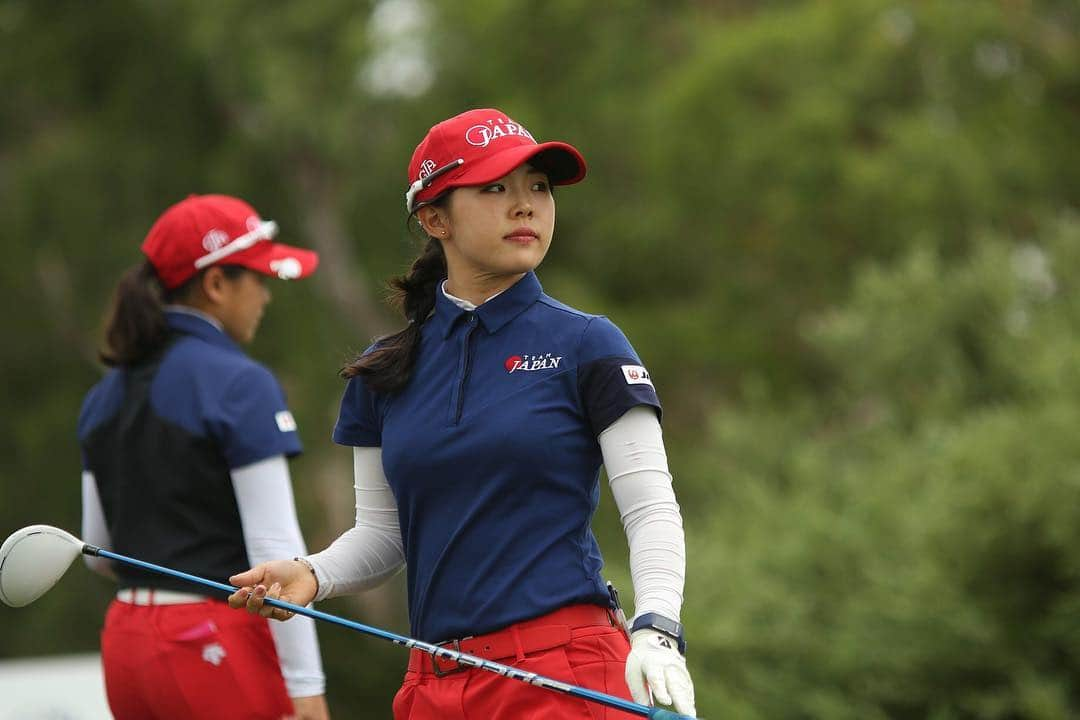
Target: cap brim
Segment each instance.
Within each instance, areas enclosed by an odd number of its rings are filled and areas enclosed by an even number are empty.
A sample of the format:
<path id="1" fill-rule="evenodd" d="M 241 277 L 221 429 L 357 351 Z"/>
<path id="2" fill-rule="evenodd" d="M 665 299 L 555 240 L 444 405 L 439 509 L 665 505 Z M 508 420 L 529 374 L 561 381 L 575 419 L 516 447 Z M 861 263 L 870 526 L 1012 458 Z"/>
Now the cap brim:
<path id="1" fill-rule="evenodd" d="M 547 173 L 552 184 L 559 185 L 567 185 L 574 184 L 583 180 L 587 172 L 587 168 L 584 158 L 578 150 L 569 144 L 558 142 L 548 142 L 539 145 L 540 150 L 528 158 L 535 166 Z"/>
<path id="2" fill-rule="evenodd" d="M 290 280 L 300 279 L 308 276 L 317 268 L 319 261 L 318 254 L 313 251 L 273 242 L 261 242 L 249 249 L 239 253 L 232 257 L 222 260 L 222 264 L 240 265 L 249 269 L 270 276 Z"/>
<path id="3" fill-rule="evenodd" d="M 486 157 L 481 161 L 466 165 L 459 174 L 452 174 L 444 188 L 478 185 L 493 181 L 506 175 L 522 164 L 531 161 L 536 168 L 546 173 L 552 185 L 567 185 L 577 183 L 585 177 L 587 169 L 584 158 L 578 150 L 569 144 L 558 142 L 546 142 L 541 144 L 515 146 Z"/>

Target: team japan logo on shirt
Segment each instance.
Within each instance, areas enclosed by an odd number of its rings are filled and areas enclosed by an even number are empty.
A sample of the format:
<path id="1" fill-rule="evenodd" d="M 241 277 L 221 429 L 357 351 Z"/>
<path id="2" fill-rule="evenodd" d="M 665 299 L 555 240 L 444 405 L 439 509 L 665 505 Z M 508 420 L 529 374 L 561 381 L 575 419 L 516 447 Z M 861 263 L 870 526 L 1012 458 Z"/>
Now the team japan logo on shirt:
<path id="1" fill-rule="evenodd" d="M 505 360 L 504 365 L 508 373 L 523 372 L 528 372 L 558 368 L 563 358 L 562 356 L 554 356 L 550 353 L 543 355 L 536 354 L 534 355 L 514 355 L 509 357 Z"/>

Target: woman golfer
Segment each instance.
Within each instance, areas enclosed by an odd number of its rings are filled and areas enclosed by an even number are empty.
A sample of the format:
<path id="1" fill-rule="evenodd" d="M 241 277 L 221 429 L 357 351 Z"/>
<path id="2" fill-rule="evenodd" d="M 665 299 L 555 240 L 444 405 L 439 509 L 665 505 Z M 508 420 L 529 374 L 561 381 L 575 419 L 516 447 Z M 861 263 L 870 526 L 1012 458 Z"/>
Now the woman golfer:
<path id="1" fill-rule="evenodd" d="M 141 248 L 147 259 L 120 279 L 106 331 L 102 359 L 112 370 L 87 394 L 78 425 L 83 461 L 83 538 L 95 545 L 222 582 L 237 569 L 272 558 L 304 553 L 286 459 L 301 452 L 296 426 L 273 374 L 241 352 L 240 345 L 252 341 L 270 297 L 264 277 L 300 278 L 312 272 L 318 262 L 315 253 L 271 242 L 277 230 L 244 201 L 222 195 L 192 196 L 169 208 L 153 225 Z M 120 589 L 107 614 L 101 642 L 108 702 L 117 720 L 254 718 L 320 720 L 327 718 L 322 671 L 313 623 L 306 619 L 285 625 L 231 612 L 223 601 L 192 594 L 184 582 L 92 557 L 90 567 L 117 580 Z"/>
<path id="2" fill-rule="evenodd" d="M 651 697 L 684 713 L 695 713 L 680 616 L 685 560 L 681 515 L 674 496 L 659 424 L 660 405 L 649 375 L 625 336 L 606 318 L 580 312 L 545 295 L 535 274 L 551 243 L 556 218 L 551 186 L 576 183 L 585 176 L 585 163 L 577 149 L 560 142 L 537 143 L 527 129 L 496 109 L 469 111 L 434 125 L 411 157 L 407 206 L 429 240 L 406 276 L 393 280 L 408 326 L 379 341 L 345 370 L 348 380 L 333 440 L 354 447 L 357 524 L 322 552 L 298 560 L 265 563 L 231 579 L 242 587 L 229 604 L 283 620 L 289 613 L 262 604 L 269 594 L 300 604 L 373 586 L 406 565 L 412 635 L 532 672 L 647 704 Z M 574 697 L 544 691 L 414 650 L 393 707 L 396 720 L 487 718 L 611 718 L 631 716 Z M 589 523 L 598 503 L 598 473 L 605 465 L 629 541 L 636 611 L 628 641 L 601 575 L 602 559 Z"/>

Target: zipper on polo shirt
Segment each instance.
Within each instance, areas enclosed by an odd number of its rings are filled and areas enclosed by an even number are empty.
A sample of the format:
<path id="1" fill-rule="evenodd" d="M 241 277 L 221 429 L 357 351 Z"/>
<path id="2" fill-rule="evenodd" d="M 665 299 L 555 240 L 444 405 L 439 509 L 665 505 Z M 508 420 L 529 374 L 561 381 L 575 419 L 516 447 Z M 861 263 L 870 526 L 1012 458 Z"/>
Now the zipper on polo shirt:
<path id="1" fill-rule="evenodd" d="M 460 421 L 463 409 L 465 386 L 469 375 L 471 364 L 471 338 L 477 327 L 477 318 L 475 313 L 468 313 L 467 328 L 462 343 L 462 358 L 459 366 L 460 372 L 455 397 L 455 402 L 452 411 L 451 423 L 456 424 Z"/>

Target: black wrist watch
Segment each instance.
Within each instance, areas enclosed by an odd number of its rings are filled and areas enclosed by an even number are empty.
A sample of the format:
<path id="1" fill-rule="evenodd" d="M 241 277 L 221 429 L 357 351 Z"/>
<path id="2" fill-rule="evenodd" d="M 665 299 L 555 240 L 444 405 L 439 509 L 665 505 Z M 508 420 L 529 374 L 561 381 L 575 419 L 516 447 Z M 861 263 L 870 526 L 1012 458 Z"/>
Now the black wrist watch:
<path id="1" fill-rule="evenodd" d="M 686 643 L 683 624 L 656 613 L 644 613 L 635 619 L 632 626 L 631 632 L 647 628 L 655 630 L 673 639 L 676 643 L 678 651 L 685 656 L 686 650 Z"/>

